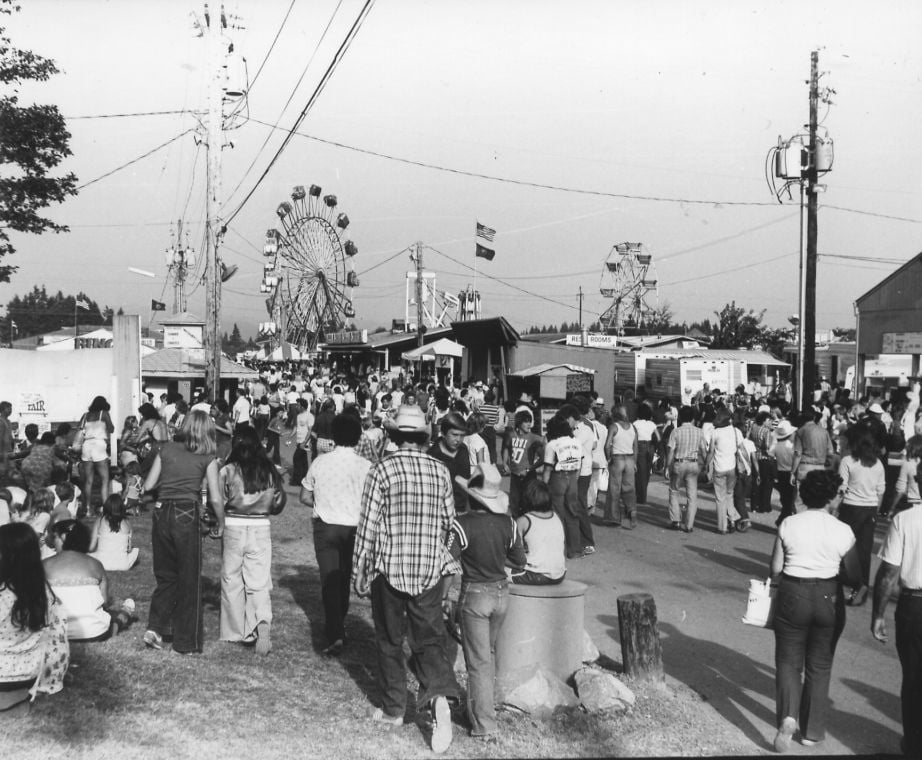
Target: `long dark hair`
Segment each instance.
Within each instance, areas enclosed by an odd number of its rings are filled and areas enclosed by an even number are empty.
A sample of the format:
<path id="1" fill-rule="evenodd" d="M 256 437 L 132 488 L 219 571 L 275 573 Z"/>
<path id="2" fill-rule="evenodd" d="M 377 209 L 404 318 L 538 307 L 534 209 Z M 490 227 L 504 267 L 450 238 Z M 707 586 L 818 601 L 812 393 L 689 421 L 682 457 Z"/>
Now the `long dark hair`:
<path id="1" fill-rule="evenodd" d="M 112 532 L 119 532 L 122 522 L 126 519 L 125 506 L 120 494 L 111 494 L 106 500 L 103 505 L 103 516 L 107 521 Z"/>
<path id="2" fill-rule="evenodd" d="M 252 494 L 261 492 L 276 484 L 278 474 L 273 464 L 267 455 L 254 428 L 246 426 L 235 433 L 232 449 L 227 460 L 228 465 L 232 464 L 236 466 L 244 485 L 244 492 Z"/>
<path id="3" fill-rule="evenodd" d="M 46 625 L 49 602 L 44 567 L 42 563 L 38 537 L 35 532 L 26 522 L 0 525 L 0 588 L 10 589 L 16 597 L 11 614 L 11 622 L 22 630 L 38 631 Z"/>

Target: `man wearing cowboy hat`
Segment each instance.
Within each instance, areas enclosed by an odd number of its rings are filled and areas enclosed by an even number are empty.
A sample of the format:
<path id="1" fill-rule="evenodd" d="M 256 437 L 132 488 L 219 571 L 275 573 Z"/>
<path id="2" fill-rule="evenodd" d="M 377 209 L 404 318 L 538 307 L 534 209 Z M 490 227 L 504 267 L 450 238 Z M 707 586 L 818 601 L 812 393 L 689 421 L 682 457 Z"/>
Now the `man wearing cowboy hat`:
<path id="1" fill-rule="evenodd" d="M 470 511 L 457 517 L 452 526 L 449 545 L 452 555 L 460 559 L 463 571 L 459 606 L 463 648 L 468 676 L 468 711 L 474 736 L 485 737 L 497 732 L 494 703 L 494 687 L 495 665 L 493 653 L 497 637 L 508 607 L 508 582 L 505 570 L 507 564 L 517 570 L 524 569 L 526 558 L 522 538 L 515 523 L 509 514 L 507 496 L 501 489 L 501 474 L 494 464 L 486 463 L 476 466 L 470 478 L 456 477 L 456 482 L 470 497 Z"/>
<path id="2" fill-rule="evenodd" d="M 793 439 L 796 429 L 788 420 L 784 419 L 775 428 L 772 435 L 774 440 L 769 451 L 770 456 L 774 458 L 776 471 L 774 484 L 779 494 L 781 505 L 781 512 L 775 524 L 779 525 L 783 520 L 794 513 L 795 491 L 792 477 L 794 450 Z"/>
<path id="3" fill-rule="evenodd" d="M 402 725 L 406 704 L 407 679 L 403 645 L 405 635 L 413 654 L 415 674 L 419 683 L 418 710 L 432 709 L 431 747 L 436 752 L 444 752 L 451 743 L 452 731 L 448 699 L 457 699 L 461 692 L 446 654 L 442 604 L 445 577 L 461 572 L 460 564 L 447 549 L 449 531 L 456 515 L 450 474 L 444 465 L 424 452 L 431 430 L 422 410 L 415 406 L 402 406 L 388 426 L 390 436 L 399 449 L 371 467 L 364 486 L 353 560 L 353 587 L 359 596 L 371 595 L 382 707 L 370 709 L 368 717 L 373 721 L 393 726 Z"/>

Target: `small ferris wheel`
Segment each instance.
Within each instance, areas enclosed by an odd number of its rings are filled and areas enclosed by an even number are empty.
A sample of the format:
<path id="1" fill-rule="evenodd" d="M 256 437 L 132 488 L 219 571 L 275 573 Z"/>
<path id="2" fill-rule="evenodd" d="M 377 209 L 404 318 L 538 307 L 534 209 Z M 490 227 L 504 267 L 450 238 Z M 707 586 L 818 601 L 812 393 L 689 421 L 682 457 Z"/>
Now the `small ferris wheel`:
<path id="1" fill-rule="evenodd" d="M 264 254 L 272 260 L 265 264 L 261 292 L 271 294 L 267 301 L 267 309 L 273 318 L 269 332 L 282 332 L 281 338 L 309 351 L 315 350 L 317 345 L 328 333 L 343 329 L 347 320 L 354 318 L 353 288 L 360 284 L 352 262 L 358 249 L 351 240 L 342 240 L 341 235 L 349 224 L 348 215 L 336 211 L 338 203 L 335 195 L 329 194 L 321 198 L 322 188 L 312 184 L 309 189 L 296 185 L 289 201 L 282 202 L 276 211 L 284 230 L 268 230 Z"/>
<path id="2" fill-rule="evenodd" d="M 611 304 L 600 316 L 601 325 L 610 332 L 623 335 L 626 329 L 639 333 L 650 321 L 658 304 L 657 278 L 652 256 L 642 243 L 625 242 L 614 245 L 605 262 L 600 285 L 601 296 L 611 299 Z"/>

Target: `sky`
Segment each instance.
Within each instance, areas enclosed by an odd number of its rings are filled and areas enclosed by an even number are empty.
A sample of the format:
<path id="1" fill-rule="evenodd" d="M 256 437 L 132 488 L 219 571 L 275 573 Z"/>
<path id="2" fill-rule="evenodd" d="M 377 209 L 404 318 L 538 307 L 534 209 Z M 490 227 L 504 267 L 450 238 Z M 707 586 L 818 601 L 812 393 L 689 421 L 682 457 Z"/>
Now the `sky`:
<path id="1" fill-rule="evenodd" d="M 729 302 L 764 313 L 768 326 L 783 326 L 798 309 L 799 214 L 797 189 L 780 205 L 766 179 L 766 157 L 778 140 L 806 132 L 811 50 L 819 51 L 820 87 L 836 91 L 820 109 L 821 130 L 834 140 L 835 160 L 819 199 L 817 329 L 854 326 L 853 300 L 922 249 L 922 143 L 917 136 L 922 117 L 922 4 L 914 0 L 799 2 L 738 0 L 573 0 L 377 0 L 300 127 L 263 179 L 257 183 L 313 93 L 365 0 L 264 0 L 224 5 L 246 27 L 230 33 L 252 80 L 244 109 L 226 135 L 219 196 L 224 220 L 252 193 L 229 224 L 220 255 L 239 272 L 223 288 L 223 329 L 236 323 L 245 337 L 268 318 L 260 290 L 265 230 L 278 225 L 275 210 L 296 185 L 316 184 L 336 196 L 351 222 L 344 235 L 356 244 L 355 324 L 372 330 L 404 316 L 409 247 L 422 241 L 424 267 L 436 273 L 437 287 L 453 294 L 470 285 L 481 293 L 483 316 L 504 316 L 517 328 L 596 319 L 611 303 L 601 295 L 606 261 L 617 242 L 640 242 L 653 256 L 658 301 L 687 323 L 711 317 Z M 173 302 L 163 255 L 180 218 L 188 246 L 202 252 L 205 209 L 205 149 L 196 142 L 209 68 L 204 41 L 195 36 L 192 21 L 203 5 L 189 0 L 31 0 L 5 23 L 14 44 L 54 59 L 62 72 L 48 82 L 23 85 L 21 101 L 56 104 L 68 120 L 73 154 L 62 166 L 87 186 L 48 214 L 70 233 L 14 236 L 16 275 L 0 288 L 0 305 L 42 283 L 51 291 L 85 292 L 98 303 L 151 319 L 150 299 Z M 496 229 L 493 261 L 474 258 L 476 221 Z M 189 311 L 204 315 L 204 289 L 193 282 L 188 294 Z"/>

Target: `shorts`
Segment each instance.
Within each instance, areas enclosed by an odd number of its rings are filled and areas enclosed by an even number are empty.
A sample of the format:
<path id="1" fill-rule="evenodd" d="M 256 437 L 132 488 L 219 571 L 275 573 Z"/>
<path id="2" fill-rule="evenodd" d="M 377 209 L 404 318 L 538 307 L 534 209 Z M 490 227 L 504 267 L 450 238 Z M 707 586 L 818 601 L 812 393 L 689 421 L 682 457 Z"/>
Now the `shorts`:
<path id="1" fill-rule="evenodd" d="M 81 454 L 81 461 L 86 462 L 101 462 L 108 459 L 106 441 L 99 439 L 88 439 L 83 442 Z"/>

